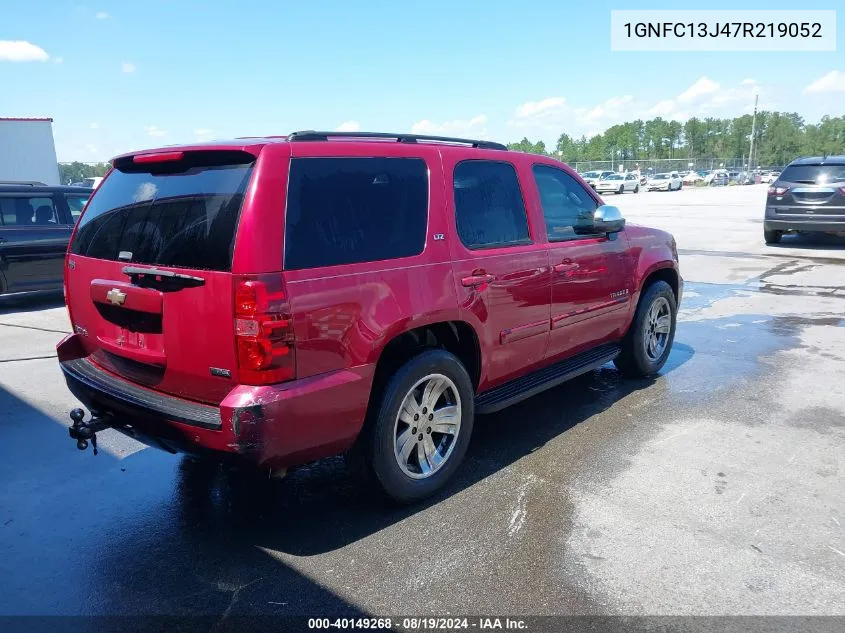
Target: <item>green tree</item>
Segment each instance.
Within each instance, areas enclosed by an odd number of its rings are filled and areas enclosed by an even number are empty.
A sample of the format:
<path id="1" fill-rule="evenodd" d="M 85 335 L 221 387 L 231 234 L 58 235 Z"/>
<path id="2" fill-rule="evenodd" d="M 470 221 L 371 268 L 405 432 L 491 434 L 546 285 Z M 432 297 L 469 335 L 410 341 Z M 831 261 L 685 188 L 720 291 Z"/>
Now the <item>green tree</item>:
<path id="1" fill-rule="evenodd" d="M 89 164 L 87 163 L 74 162 L 70 163 L 63 163 L 59 164 L 60 179 L 61 183 L 65 185 L 82 181 L 83 179 L 98 176 L 104 176 L 109 167 L 108 163 Z"/>
<path id="2" fill-rule="evenodd" d="M 580 160 L 580 147 L 578 142 L 576 141 L 566 133 L 562 133 L 558 139 L 556 146 L 556 150 L 558 158 L 567 163 L 573 163 Z"/>
<path id="3" fill-rule="evenodd" d="M 525 137 L 517 143 L 512 143 L 508 144 L 508 148 L 512 150 L 543 155 L 547 155 L 544 141 L 532 142 Z"/>

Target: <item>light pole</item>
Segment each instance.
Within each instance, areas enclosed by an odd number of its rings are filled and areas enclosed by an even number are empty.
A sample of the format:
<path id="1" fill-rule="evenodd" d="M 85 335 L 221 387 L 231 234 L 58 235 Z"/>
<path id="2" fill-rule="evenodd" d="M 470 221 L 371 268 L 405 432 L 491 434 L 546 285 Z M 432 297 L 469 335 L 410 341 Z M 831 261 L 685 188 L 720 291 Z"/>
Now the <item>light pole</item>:
<path id="1" fill-rule="evenodd" d="M 750 143 L 750 149 L 748 165 L 753 165 L 754 161 L 754 141 L 756 129 L 756 115 L 759 95 L 755 95 L 755 104 L 753 113 L 752 126 L 751 136 Z"/>

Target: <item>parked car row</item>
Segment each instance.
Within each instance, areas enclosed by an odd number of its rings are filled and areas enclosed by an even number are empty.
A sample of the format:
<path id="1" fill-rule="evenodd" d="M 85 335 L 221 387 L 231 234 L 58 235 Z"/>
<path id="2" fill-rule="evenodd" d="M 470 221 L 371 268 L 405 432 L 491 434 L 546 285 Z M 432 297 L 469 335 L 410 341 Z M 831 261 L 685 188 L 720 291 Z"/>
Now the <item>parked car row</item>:
<path id="1" fill-rule="evenodd" d="M 580 175 L 593 190 L 599 193 L 620 195 L 626 192 L 638 193 L 643 186 L 649 191 L 668 190 L 666 191 L 680 190 L 684 183 L 677 171 L 649 175 L 632 172 L 590 171 Z"/>

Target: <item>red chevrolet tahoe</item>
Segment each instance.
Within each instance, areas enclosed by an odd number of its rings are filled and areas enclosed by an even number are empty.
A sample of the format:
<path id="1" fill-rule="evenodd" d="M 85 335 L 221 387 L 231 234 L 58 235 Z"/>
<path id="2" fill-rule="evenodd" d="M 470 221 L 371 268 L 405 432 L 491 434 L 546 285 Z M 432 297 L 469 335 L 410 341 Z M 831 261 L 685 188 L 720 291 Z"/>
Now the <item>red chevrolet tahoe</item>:
<path id="1" fill-rule="evenodd" d="M 58 345 L 59 360 L 70 390 L 92 413 L 74 409 L 70 433 L 82 450 L 105 428 L 113 428 L 158 448 L 224 461 L 229 458 L 266 470 L 282 470 L 343 452 L 390 499 L 407 502 L 429 496 L 454 474 L 466 452 L 476 414 L 493 412 L 611 361 L 627 375 L 657 374 L 670 354 L 682 287 L 674 238 L 662 231 L 626 224 L 617 208 L 605 205 L 570 167 L 547 157 L 510 151 L 494 142 L 399 134 L 298 132 L 291 135 L 150 150 L 119 156 L 86 207 L 73 233 L 65 265 L 65 291 L 73 332 Z"/>

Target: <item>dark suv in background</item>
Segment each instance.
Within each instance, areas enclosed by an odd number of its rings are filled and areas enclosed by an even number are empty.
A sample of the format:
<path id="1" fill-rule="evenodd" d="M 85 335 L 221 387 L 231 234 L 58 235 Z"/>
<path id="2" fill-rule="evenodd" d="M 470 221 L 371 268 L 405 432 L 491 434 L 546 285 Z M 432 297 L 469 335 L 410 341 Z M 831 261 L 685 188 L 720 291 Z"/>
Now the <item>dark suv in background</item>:
<path id="1" fill-rule="evenodd" d="M 785 232 L 816 232 L 845 233 L 845 155 L 835 156 L 801 158 L 791 162 L 768 189 L 764 225 L 764 239 L 767 244 L 778 243 Z"/>
<path id="2" fill-rule="evenodd" d="M 88 188 L 52 186 L 25 184 L 0 184 L 0 294 L 61 289 L 63 281 L 63 262 L 73 227 L 93 189 Z"/>

